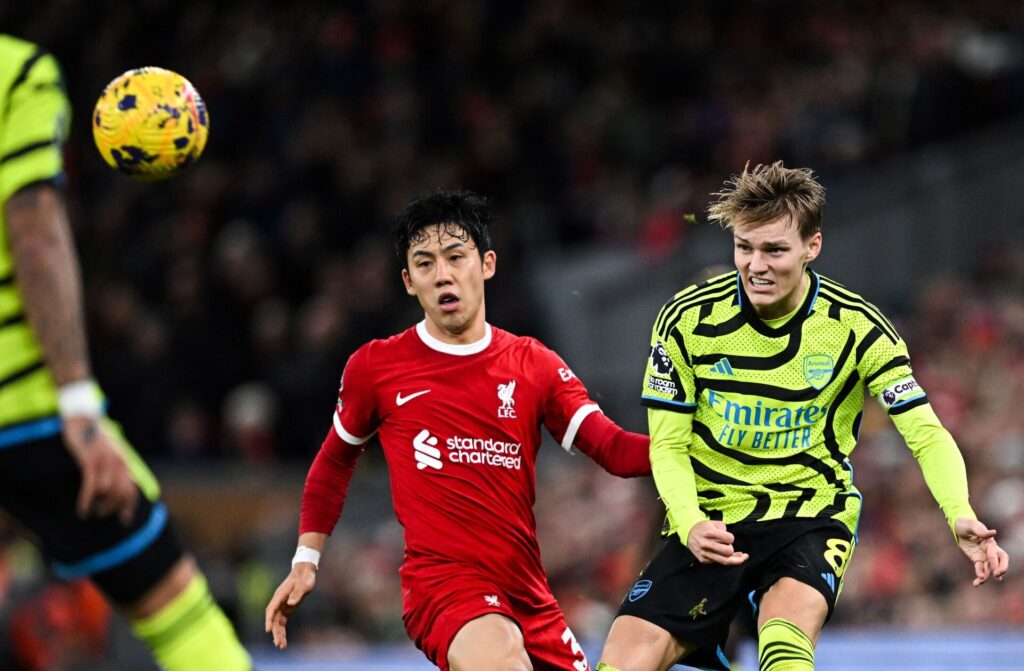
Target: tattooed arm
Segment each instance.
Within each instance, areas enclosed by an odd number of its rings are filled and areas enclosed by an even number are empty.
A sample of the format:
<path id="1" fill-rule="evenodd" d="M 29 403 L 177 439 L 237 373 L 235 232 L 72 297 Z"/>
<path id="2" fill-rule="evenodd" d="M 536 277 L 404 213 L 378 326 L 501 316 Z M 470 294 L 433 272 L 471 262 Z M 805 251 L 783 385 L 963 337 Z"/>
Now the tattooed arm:
<path id="1" fill-rule="evenodd" d="M 91 372 L 86 343 L 79 264 L 74 247 L 66 210 L 60 192 L 48 183 L 27 186 L 10 197 L 5 204 L 4 212 L 8 241 L 14 262 L 16 281 L 23 299 L 26 317 L 41 345 L 46 362 L 56 384 L 63 388 L 72 383 L 90 383 Z M 114 439 L 102 427 L 96 413 L 62 413 L 64 442 L 82 470 L 82 486 L 79 493 L 78 508 L 80 516 L 118 513 L 123 521 L 129 521 L 137 500 L 138 491 Z"/>

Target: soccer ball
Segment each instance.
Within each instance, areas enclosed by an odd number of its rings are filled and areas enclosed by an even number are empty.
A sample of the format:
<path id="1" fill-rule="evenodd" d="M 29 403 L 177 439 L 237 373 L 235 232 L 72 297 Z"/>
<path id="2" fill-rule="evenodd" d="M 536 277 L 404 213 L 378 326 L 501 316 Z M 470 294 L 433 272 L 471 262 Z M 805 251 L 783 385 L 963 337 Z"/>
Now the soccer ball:
<path id="1" fill-rule="evenodd" d="M 200 95 L 190 82 L 178 73 L 158 67 L 144 67 L 125 72 L 107 85 L 97 101 L 93 116 L 93 136 L 101 156 L 113 168 L 136 179 L 151 181 L 164 179 L 173 176 L 198 159 L 206 145 L 209 128 L 209 116 Z"/>

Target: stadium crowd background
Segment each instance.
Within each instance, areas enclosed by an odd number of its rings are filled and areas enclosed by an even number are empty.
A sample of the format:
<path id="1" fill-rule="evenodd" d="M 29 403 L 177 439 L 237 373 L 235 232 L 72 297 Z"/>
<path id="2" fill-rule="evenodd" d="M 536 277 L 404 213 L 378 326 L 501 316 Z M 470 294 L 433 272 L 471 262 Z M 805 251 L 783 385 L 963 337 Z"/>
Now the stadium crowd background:
<path id="1" fill-rule="evenodd" d="M 494 230 L 501 265 L 487 292 L 490 322 L 547 341 L 523 261 L 538 248 L 573 253 L 600 247 L 663 249 L 681 241 L 719 183 L 749 160 L 814 167 L 827 186 L 935 143 L 1024 118 L 1024 4 L 1010 0 L 976 3 L 918 1 L 685 3 L 539 2 L 217 2 L 146 0 L 134 3 L 50 1 L 0 4 L 0 27 L 54 51 L 63 66 L 75 113 L 68 153 L 68 194 L 85 273 L 92 352 L 112 413 L 159 474 L 221 598 L 250 644 L 265 645 L 261 610 L 292 554 L 301 480 L 327 429 L 343 362 L 362 341 L 396 332 L 419 318 L 416 304 L 403 293 L 386 233 L 390 218 L 418 189 L 458 184 L 493 197 L 500 219 Z M 908 340 L 919 379 L 966 455 L 978 514 L 997 529 L 1018 573 L 1024 556 L 1024 413 L 1024 251 L 1003 246 L 971 261 L 974 272 L 935 281 L 886 308 Z M 1024 625 L 1024 589 L 971 589 L 969 573 L 898 434 L 870 402 L 854 463 L 866 503 L 859 547 L 833 624 L 867 626 Z M 538 525 L 551 582 L 578 636 L 598 640 L 655 539 L 660 511 L 651 482 L 615 481 L 583 461 L 548 453 L 539 465 Z M 401 531 L 390 515 L 382 460 L 372 447 L 359 466 L 344 519 L 329 547 L 317 593 L 295 620 L 293 644 L 403 641 L 397 568 L 401 555 Z M 123 70 L 142 65 L 166 66 L 188 76 L 203 95 L 211 115 L 210 143 L 201 162 L 168 183 L 136 184 L 111 172 L 94 152 L 88 115 L 103 85 Z M 0 615 L 8 629 L 0 657 L 33 642 L 35 617 L 69 624 L 67 595 L 43 597 L 32 554 L 7 531 L 0 566 Z M 614 394 L 637 394 L 639 369 Z M 837 277 L 853 289 L 857 277 Z"/>

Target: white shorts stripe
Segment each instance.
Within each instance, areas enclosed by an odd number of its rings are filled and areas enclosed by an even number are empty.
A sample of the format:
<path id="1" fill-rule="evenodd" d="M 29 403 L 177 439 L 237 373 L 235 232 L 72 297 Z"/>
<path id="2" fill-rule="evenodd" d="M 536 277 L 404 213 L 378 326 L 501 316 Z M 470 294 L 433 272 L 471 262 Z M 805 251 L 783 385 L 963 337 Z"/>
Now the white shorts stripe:
<path id="1" fill-rule="evenodd" d="M 567 428 L 561 443 L 562 447 L 571 454 L 573 453 L 573 443 L 580 426 L 582 425 L 583 420 L 593 412 L 600 411 L 600 407 L 596 404 L 585 404 L 578 409 L 574 414 Z"/>
<path id="2" fill-rule="evenodd" d="M 333 424 L 336 431 L 341 438 L 346 442 L 353 445 L 360 445 L 366 442 L 373 434 L 361 438 L 353 435 L 346 431 L 342 425 L 340 418 L 336 411 L 333 416 Z"/>

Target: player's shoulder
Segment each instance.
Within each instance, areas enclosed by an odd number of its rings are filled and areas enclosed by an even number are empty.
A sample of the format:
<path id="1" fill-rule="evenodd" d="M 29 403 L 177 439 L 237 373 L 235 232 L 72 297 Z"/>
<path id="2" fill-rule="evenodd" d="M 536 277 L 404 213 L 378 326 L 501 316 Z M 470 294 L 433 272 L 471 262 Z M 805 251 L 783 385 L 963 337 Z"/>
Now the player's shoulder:
<path id="1" fill-rule="evenodd" d="M 899 340 L 899 336 L 894 326 L 879 308 L 857 292 L 828 277 L 818 274 L 819 284 L 816 311 L 823 311 L 846 326 L 859 333 L 876 328 L 893 341 Z"/>
<path id="2" fill-rule="evenodd" d="M 655 327 L 659 333 L 667 333 L 686 318 L 709 308 L 714 309 L 716 304 L 737 305 L 736 301 L 738 282 L 738 271 L 731 271 L 690 285 L 675 294 L 663 304 L 656 320 Z"/>
<path id="3" fill-rule="evenodd" d="M 554 354 L 554 352 L 535 336 L 520 335 L 492 326 L 492 343 L 498 352 L 518 357 L 522 357 Z"/>
<path id="4" fill-rule="evenodd" d="M 407 359 L 410 355 L 409 351 L 419 340 L 415 330 L 415 325 L 401 332 L 386 337 L 371 339 L 356 349 L 350 358 L 350 362 L 363 363 L 374 365 L 393 359 Z"/>
<path id="5" fill-rule="evenodd" d="M 56 69 L 56 61 L 46 50 L 34 43 L 8 34 L 0 33 L 0 91 L 7 94 L 19 80 L 24 80 L 37 65 L 41 68 L 45 66 Z"/>
<path id="6" fill-rule="evenodd" d="M 5 60 L 0 62 L 4 62 L 11 66 L 20 66 L 32 55 L 42 49 L 34 43 L 18 37 L 5 33 L 0 33 L 0 55 L 5 59 L 12 59 L 9 61 Z"/>

